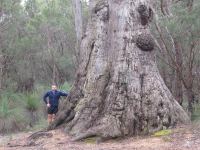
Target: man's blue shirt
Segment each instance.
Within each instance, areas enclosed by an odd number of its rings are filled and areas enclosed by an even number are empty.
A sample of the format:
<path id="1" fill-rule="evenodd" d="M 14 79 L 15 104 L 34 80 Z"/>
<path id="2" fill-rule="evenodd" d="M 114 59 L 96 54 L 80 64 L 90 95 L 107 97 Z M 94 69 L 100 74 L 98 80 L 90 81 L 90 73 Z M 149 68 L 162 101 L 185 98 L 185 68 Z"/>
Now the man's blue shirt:
<path id="1" fill-rule="evenodd" d="M 68 96 L 68 93 L 62 92 L 63 91 L 54 90 L 56 91 L 50 90 L 52 91 L 48 91 L 43 97 L 44 102 L 47 104 L 47 96 L 49 98 L 49 102 L 51 106 L 58 106 L 59 102 L 60 95 L 61 96 Z"/>

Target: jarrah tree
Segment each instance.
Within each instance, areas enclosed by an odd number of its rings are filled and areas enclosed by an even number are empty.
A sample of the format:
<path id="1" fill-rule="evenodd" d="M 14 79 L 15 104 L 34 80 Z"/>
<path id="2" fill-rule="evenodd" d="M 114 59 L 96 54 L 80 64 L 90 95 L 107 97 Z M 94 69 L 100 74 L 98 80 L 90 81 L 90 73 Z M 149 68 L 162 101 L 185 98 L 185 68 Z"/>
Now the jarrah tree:
<path id="1" fill-rule="evenodd" d="M 86 137 L 95 136 L 103 138 L 112 138 L 126 136 L 131 136 L 141 134 L 147 134 L 176 125 L 178 123 L 185 123 L 189 122 L 189 118 L 182 108 L 173 97 L 160 75 L 155 62 L 154 41 L 149 30 L 149 25 L 153 17 L 153 13 L 150 0 L 96 0 L 91 1 L 92 11 L 91 18 L 89 22 L 87 30 L 83 37 L 81 45 L 81 63 L 77 72 L 77 76 L 69 97 L 64 103 L 54 123 L 49 126 L 49 129 L 53 129 L 61 125 L 65 126 L 65 130 L 74 137 L 75 141 Z"/>

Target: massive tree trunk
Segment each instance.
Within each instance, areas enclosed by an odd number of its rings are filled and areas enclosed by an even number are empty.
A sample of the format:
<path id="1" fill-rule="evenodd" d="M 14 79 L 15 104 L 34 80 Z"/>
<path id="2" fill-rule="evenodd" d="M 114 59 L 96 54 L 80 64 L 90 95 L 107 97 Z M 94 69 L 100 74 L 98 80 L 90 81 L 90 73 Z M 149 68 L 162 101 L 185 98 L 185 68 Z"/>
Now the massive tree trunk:
<path id="1" fill-rule="evenodd" d="M 82 59 L 77 74 L 76 80 L 68 98 L 64 103 L 54 123 L 49 126 L 50 130 L 60 125 L 64 125 L 67 132 L 75 137 L 75 140 L 77 140 L 91 136 L 96 136 L 104 138 L 111 138 L 125 136 L 131 136 L 139 134 L 146 134 L 176 125 L 178 123 L 185 123 L 189 122 L 188 116 L 169 91 L 160 75 L 156 65 L 154 54 L 154 43 L 149 30 L 149 24 L 152 18 L 152 11 L 149 0 L 96 0 L 93 5 L 91 19 L 81 45 Z M 73 102 L 70 105 L 68 101 Z"/>

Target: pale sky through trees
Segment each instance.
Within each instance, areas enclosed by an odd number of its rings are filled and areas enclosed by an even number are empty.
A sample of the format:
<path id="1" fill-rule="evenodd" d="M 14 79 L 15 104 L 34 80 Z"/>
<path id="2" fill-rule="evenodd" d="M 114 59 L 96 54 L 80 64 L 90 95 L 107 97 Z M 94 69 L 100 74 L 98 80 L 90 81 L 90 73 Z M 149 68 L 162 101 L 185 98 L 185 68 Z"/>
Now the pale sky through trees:
<path id="1" fill-rule="evenodd" d="M 21 5 L 25 5 L 24 4 L 26 0 L 21 0 Z M 88 0 L 82 0 L 80 1 L 84 1 L 88 3 L 90 1 Z"/>

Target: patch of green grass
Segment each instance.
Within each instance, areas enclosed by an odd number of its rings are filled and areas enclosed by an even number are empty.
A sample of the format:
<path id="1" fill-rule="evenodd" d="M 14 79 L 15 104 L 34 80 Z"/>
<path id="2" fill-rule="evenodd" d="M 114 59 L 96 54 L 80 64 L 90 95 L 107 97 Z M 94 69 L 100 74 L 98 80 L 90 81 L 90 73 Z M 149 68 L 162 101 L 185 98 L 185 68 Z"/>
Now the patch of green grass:
<path id="1" fill-rule="evenodd" d="M 96 142 L 96 138 L 95 137 L 92 137 L 84 139 L 84 142 L 88 144 L 95 144 Z"/>
<path id="2" fill-rule="evenodd" d="M 163 130 L 155 132 L 153 135 L 153 136 L 157 137 L 170 135 L 172 132 L 172 130 L 168 129 L 167 130 Z"/>

